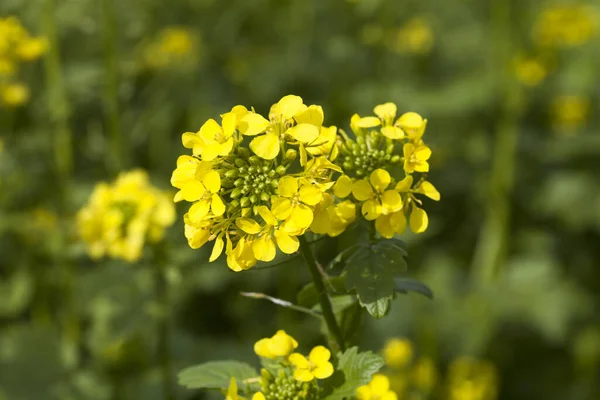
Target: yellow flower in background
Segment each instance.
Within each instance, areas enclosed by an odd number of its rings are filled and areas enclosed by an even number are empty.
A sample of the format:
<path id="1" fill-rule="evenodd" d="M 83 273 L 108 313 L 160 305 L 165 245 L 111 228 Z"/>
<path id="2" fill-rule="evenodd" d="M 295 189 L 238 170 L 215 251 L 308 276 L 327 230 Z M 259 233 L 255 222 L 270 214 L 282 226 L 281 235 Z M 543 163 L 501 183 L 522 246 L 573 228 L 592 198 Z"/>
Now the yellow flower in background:
<path id="1" fill-rule="evenodd" d="M 435 387 L 438 379 L 436 366 L 434 360 L 430 358 L 426 357 L 420 357 L 416 362 L 412 368 L 412 381 L 415 387 L 424 392 L 431 392 Z"/>
<path id="2" fill-rule="evenodd" d="M 20 106 L 24 104 L 29 100 L 30 94 L 28 87 L 21 83 L 16 82 L 1 86 L 0 87 L 0 96 L 2 103 L 8 106 L 15 107 Z"/>
<path id="3" fill-rule="evenodd" d="M 425 18 L 419 17 L 415 17 L 410 20 L 404 25 L 395 31 L 387 41 L 386 44 L 388 48 L 392 51 L 400 53 L 425 54 L 429 52 L 433 46 L 435 38 L 430 24 Z"/>
<path id="4" fill-rule="evenodd" d="M 18 45 L 15 51 L 18 57 L 19 58 L 24 61 L 33 61 L 39 58 L 46 53 L 49 45 L 47 39 L 43 37 L 29 37 L 22 40 Z"/>
<path id="5" fill-rule="evenodd" d="M 315 379 L 324 379 L 329 377 L 333 374 L 334 370 L 333 366 L 329 360 L 331 356 L 331 354 L 329 350 L 323 346 L 316 346 L 309 354 L 308 358 L 298 353 L 292 353 L 289 357 L 289 361 L 294 367 L 294 378 L 299 381 L 305 382 L 309 382 Z"/>
<path id="6" fill-rule="evenodd" d="M 370 382 L 366 385 L 359 387 L 356 392 L 356 396 L 358 400 L 397 400 L 398 398 L 397 394 L 390 389 L 390 382 L 388 377 L 384 375 L 380 374 L 375 374 Z"/>
<path id="7" fill-rule="evenodd" d="M 157 189 L 151 185 L 147 173 L 141 170 L 135 170 L 121 173 L 113 183 L 99 183 L 94 190 L 88 202 L 77 214 L 77 224 L 80 237 L 86 243 L 88 253 L 92 258 L 96 259 L 106 256 L 122 259 L 129 262 L 135 262 L 141 258 L 143 249 L 146 242 L 155 242 L 162 239 L 165 229 L 174 223 L 175 217 L 175 212 L 173 204 L 168 194 Z"/>
<path id="8" fill-rule="evenodd" d="M 497 396 L 498 379 L 496 369 L 490 362 L 469 357 L 461 357 L 454 360 L 449 367 L 448 379 L 449 393 L 449 400 L 495 400 Z"/>
<path id="9" fill-rule="evenodd" d="M 143 47 L 143 58 L 146 66 L 153 69 L 161 69 L 173 67 L 177 68 L 182 67 L 187 67 L 195 65 L 198 61 L 200 42 L 200 37 L 190 29 L 183 26 L 169 26 L 160 31 L 154 39 Z"/>
<path id="10" fill-rule="evenodd" d="M 565 95 L 555 98 L 551 106 L 551 111 L 552 125 L 557 132 L 565 134 L 575 134 L 584 126 L 590 111 L 590 101 L 587 97 L 576 95 Z"/>
<path id="11" fill-rule="evenodd" d="M 597 35 L 600 27 L 600 12 L 597 7 L 585 4 L 562 4 L 548 7 L 540 13 L 534 25 L 533 34 L 534 41 L 540 46 L 547 47 L 574 47 L 583 45 Z"/>
<path id="12" fill-rule="evenodd" d="M 513 63 L 515 76 L 524 86 L 535 87 L 542 83 L 546 78 L 549 72 L 549 69 L 547 61 L 539 57 L 527 56 L 521 55 L 516 57 Z"/>
<path id="13" fill-rule="evenodd" d="M 298 342 L 283 330 L 278 330 L 275 335 L 270 338 L 264 338 L 255 343 L 254 348 L 255 353 L 260 357 L 272 359 L 280 357 L 286 357 L 292 353 L 298 346 Z"/>
<path id="14" fill-rule="evenodd" d="M 413 350 L 412 343 L 408 339 L 400 338 L 392 338 L 386 342 L 383 351 L 383 355 L 387 365 L 393 368 L 403 368 L 411 362 L 413 355 Z"/>

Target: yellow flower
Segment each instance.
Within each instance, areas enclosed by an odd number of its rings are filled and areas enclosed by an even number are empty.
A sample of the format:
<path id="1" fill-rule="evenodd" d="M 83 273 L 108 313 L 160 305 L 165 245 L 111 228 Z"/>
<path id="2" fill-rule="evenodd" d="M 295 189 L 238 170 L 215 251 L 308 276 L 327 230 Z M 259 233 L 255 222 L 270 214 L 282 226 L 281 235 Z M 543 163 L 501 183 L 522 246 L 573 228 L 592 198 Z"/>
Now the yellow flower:
<path id="1" fill-rule="evenodd" d="M 282 226 L 282 231 L 296 236 L 302 234 L 311 224 L 313 220 L 313 212 L 311 208 L 316 205 L 321 201 L 323 195 L 321 190 L 315 185 L 300 185 L 298 179 L 290 176 L 285 176 L 280 179 L 278 188 L 280 197 L 273 201 L 273 208 L 285 221 Z"/>
<path id="2" fill-rule="evenodd" d="M 261 158 L 268 160 L 276 158 L 280 152 L 282 141 L 290 141 L 306 146 L 316 141 L 320 134 L 320 130 L 323 120 L 323 112 L 320 106 L 313 105 L 307 107 L 299 96 L 289 95 L 283 97 L 280 101 L 272 106 L 269 115 L 269 121 L 256 112 L 250 112 L 241 118 L 240 130 L 243 135 L 256 136 L 250 143 L 250 149 Z"/>
<path id="3" fill-rule="evenodd" d="M 174 222 L 175 216 L 174 207 L 168 195 L 151 186 L 147 174 L 140 169 L 120 174 L 113 184 L 101 183 L 97 185 L 87 205 L 80 210 L 77 216 L 78 230 L 81 237 L 86 244 L 89 255 L 96 259 L 107 255 L 111 257 L 123 259 L 129 262 L 137 261 L 142 255 L 143 247 L 146 241 L 155 242 L 162 238 L 166 227 L 170 226 Z"/>
<path id="4" fill-rule="evenodd" d="M 325 193 L 320 203 L 314 208 L 314 218 L 310 228 L 312 232 L 319 234 L 326 234 L 332 237 L 337 236 L 343 232 L 349 224 L 355 221 L 356 215 L 356 204 L 349 200 L 343 201 L 334 205 L 334 200 L 330 193 Z"/>
<path id="5" fill-rule="evenodd" d="M 274 359 L 280 357 L 286 357 L 292 353 L 298 346 L 298 342 L 283 330 L 278 330 L 275 335 L 270 338 L 264 338 L 255 343 L 254 348 L 255 353 L 260 357 L 265 358 Z"/>
<path id="6" fill-rule="evenodd" d="M 316 346 L 309 354 L 308 359 L 304 356 L 298 353 L 292 353 L 289 357 L 289 361 L 294 367 L 294 378 L 299 381 L 305 382 L 309 382 L 315 379 L 325 379 L 331 376 L 334 371 L 333 365 L 329 361 L 331 354 L 329 350 L 323 346 Z"/>
<path id="7" fill-rule="evenodd" d="M 429 165 L 427 161 L 431 155 L 431 151 L 429 147 L 423 144 L 417 145 L 410 143 L 405 143 L 403 147 L 404 161 L 404 169 L 406 173 L 421 172 L 429 172 Z"/>
<path id="8" fill-rule="evenodd" d="M 229 268 L 237 272 L 249 269 L 255 265 L 257 261 L 256 257 L 254 255 L 253 246 L 253 242 L 243 237 L 239 240 L 234 248 L 231 241 L 228 236 L 226 248 L 227 262 Z"/>
<path id="9" fill-rule="evenodd" d="M 262 392 L 258 392 L 253 395 L 252 400 L 267 400 Z"/>
<path id="10" fill-rule="evenodd" d="M 47 50 L 48 46 L 48 42 L 46 38 L 40 37 L 33 37 L 24 39 L 19 43 L 16 49 L 16 53 L 19 58 L 25 61 L 32 61 L 37 59 L 43 55 Z"/>
<path id="11" fill-rule="evenodd" d="M 181 26 L 171 26 L 163 29 L 151 42 L 147 44 L 143 50 L 143 60 L 148 67 L 159 69 L 170 67 L 190 66 L 196 64 L 198 59 L 198 49 L 200 42 L 200 38 L 189 29 Z"/>
<path id="12" fill-rule="evenodd" d="M 356 396 L 358 400 L 397 400 L 397 396 L 396 393 L 390 390 L 390 382 L 388 377 L 384 375 L 380 374 L 375 374 L 369 384 L 359 387 L 356 392 Z"/>
<path id="13" fill-rule="evenodd" d="M 396 125 L 400 127 L 405 133 L 410 140 L 414 142 L 418 142 L 423 135 L 427 126 L 427 119 L 423 119 L 422 116 L 417 113 L 413 112 L 406 112 L 396 121 Z"/>
<path id="14" fill-rule="evenodd" d="M 0 87 L 0 96 L 4 104 L 15 107 L 20 106 L 24 104 L 28 101 L 30 96 L 29 89 L 24 84 L 20 83 L 13 83 Z"/>
<path id="15" fill-rule="evenodd" d="M 554 128 L 559 132 L 569 134 L 576 133 L 578 129 L 582 127 L 588 117 L 590 109 L 590 100 L 586 97 L 575 95 L 564 95 L 555 99 L 552 105 L 552 120 Z"/>
<path id="16" fill-rule="evenodd" d="M 314 156 L 329 156 L 329 159 L 333 161 L 336 158 L 338 150 L 336 145 L 337 133 L 337 129 L 335 126 L 327 127 L 321 126 L 319 135 L 314 141 L 314 142 L 306 146 L 306 151 L 310 154 Z M 300 147 L 304 149 L 304 146 Z"/>
<path id="17" fill-rule="evenodd" d="M 436 385 L 437 377 L 437 372 L 436 368 L 435 363 L 431 358 L 423 357 L 419 358 L 413 367 L 412 374 L 412 379 L 415 386 L 421 390 L 428 392 L 432 391 Z"/>
<path id="18" fill-rule="evenodd" d="M 399 53 L 406 52 L 417 54 L 424 54 L 430 51 L 434 42 L 434 37 L 432 29 L 428 21 L 423 18 L 413 18 L 407 22 L 404 26 L 397 30 L 396 34 L 388 44 L 391 50 Z"/>
<path id="19" fill-rule="evenodd" d="M 400 368 L 405 366 L 411 361 L 413 354 L 413 350 L 412 345 L 410 341 L 406 339 L 396 338 L 388 340 L 383 350 L 384 357 L 387 365 L 394 368 Z"/>
<path id="20" fill-rule="evenodd" d="M 572 47 L 581 46 L 598 34 L 600 16 L 597 8 L 591 6 L 586 4 L 565 4 L 550 7 L 544 10 L 539 16 L 534 27 L 534 39 L 540 46 L 557 47 Z"/>
<path id="21" fill-rule="evenodd" d="M 517 78 L 524 86 L 534 87 L 539 85 L 547 76 L 549 71 L 545 62 L 541 59 L 536 57 L 518 56 L 514 62 L 514 70 Z"/>
<path id="22" fill-rule="evenodd" d="M 448 375 L 450 400 L 494 400 L 497 395 L 497 373 L 494 365 L 488 362 L 468 357 L 460 357 L 452 362 L 450 366 Z"/>
<path id="23" fill-rule="evenodd" d="M 211 161 L 220 156 L 227 156 L 232 151 L 234 142 L 234 134 L 236 126 L 237 118 L 236 112 L 233 111 L 222 115 L 222 127 L 214 119 L 210 119 L 204 123 L 197 133 L 187 132 L 182 135 L 182 141 L 185 148 L 193 149 L 193 154 L 197 156 L 201 156 L 204 161 Z"/>
<path id="24" fill-rule="evenodd" d="M 364 201 L 361 208 L 362 215 L 368 220 L 374 220 L 382 215 L 386 215 L 392 213 L 401 209 L 403 205 L 402 200 L 398 192 L 394 190 L 386 190 L 391 183 L 391 176 L 385 169 L 377 169 L 370 174 L 369 180 L 359 180 L 354 183 L 352 187 L 352 195 L 359 201 Z"/>

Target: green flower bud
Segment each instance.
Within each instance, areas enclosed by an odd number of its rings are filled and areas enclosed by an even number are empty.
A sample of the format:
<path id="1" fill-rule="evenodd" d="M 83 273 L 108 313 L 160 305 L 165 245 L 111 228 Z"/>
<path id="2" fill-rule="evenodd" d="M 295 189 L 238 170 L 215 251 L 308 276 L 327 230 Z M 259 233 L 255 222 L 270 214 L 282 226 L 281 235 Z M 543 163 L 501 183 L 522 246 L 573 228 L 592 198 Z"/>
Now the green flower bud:
<path id="1" fill-rule="evenodd" d="M 297 151 L 294 149 L 288 149 L 285 154 L 285 160 L 290 161 L 294 161 L 297 157 Z"/>
<path id="2" fill-rule="evenodd" d="M 240 206 L 240 202 L 236 199 L 237 200 L 232 200 L 230 203 L 231 208 L 234 209 L 239 207 Z"/>
<path id="3" fill-rule="evenodd" d="M 244 180 L 243 178 L 239 178 L 235 180 L 233 184 L 234 184 L 235 187 L 239 187 L 243 185 L 244 184 Z"/>
<path id="4" fill-rule="evenodd" d="M 241 158 L 236 158 L 234 162 L 235 165 L 240 168 L 243 167 L 247 166 L 247 164 L 245 160 Z"/>
<path id="5" fill-rule="evenodd" d="M 237 148 L 237 152 L 240 157 L 247 158 L 250 156 L 250 151 L 246 148 L 241 146 Z"/>
<path id="6" fill-rule="evenodd" d="M 258 166 L 261 164 L 261 160 L 258 156 L 254 155 L 250 157 L 249 156 L 248 160 L 252 166 Z"/>
<path id="7" fill-rule="evenodd" d="M 287 168 L 285 166 L 281 165 L 276 168 L 276 173 L 281 176 L 285 175 Z"/>
<path id="8" fill-rule="evenodd" d="M 273 178 L 275 176 L 276 172 L 275 170 L 271 169 L 270 169 L 268 173 L 268 177 Z"/>
<path id="9" fill-rule="evenodd" d="M 246 166 L 242 166 L 238 168 L 239 174 L 242 175 L 247 173 L 248 171 L 248 167 Z"/>
<path id="10" fill-rule="evenodd" d="M 395 155 L 391 157 L 390 162 L 395 164 L 401 161 L 401 156 L 397 155 Z"/>
<path id="11" fill-rule="evenodd" d="M 233 169 L 226 171 L 224 175 L 227 178 L 236 178 L 238 175 L 238 170 L 236 169 Z"/>
<path id="12" fill-rule="evenodd" d="M 270 197 L 268 193 L 264 192 L 262 192 L 260 196 L 260 199 L 265 202 L 266 202 L 270 200 Z"/>
<path id="13" fill-rule="evenodd" d="M 259 199 L 259 197 L 255 194 L 254 194 L 250 196 L 250 200 L 252 204 L 255 204 Z"/>
<path id="14" fill-rule="evenodd" d="M 249 198 L 247 197 L 242 197 L 240 201 L 241 208 L 242 207 L 246 207 L 250 206 L 251 203 Z"/>
<path id="15" fill-rule="evenodd" d="M 242 194 L 242 189 L 240 188 L 234 188 L 230 195 L 231 198 L 235 199 L 241 196 Z"/>

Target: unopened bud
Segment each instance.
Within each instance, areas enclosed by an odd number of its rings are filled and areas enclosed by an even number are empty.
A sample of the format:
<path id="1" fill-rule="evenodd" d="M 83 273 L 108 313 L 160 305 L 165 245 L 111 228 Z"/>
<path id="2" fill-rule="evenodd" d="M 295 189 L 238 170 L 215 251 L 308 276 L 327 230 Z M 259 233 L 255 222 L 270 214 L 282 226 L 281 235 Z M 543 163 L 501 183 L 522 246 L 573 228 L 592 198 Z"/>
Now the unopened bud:
<path id="1" fill-rule="evenodd" d="M 225 174 L 224 174 L 226 178 L 235 178 L 237 177 L 239 172 L 238 171 L 237 169 L 233 169 L 226 171 Z"/>
<path id="2" fill-rule="evenodd" d="M 248 161 L 249 161 L 251 165 L 255 166 L 259 166 L 261 164 L 261 160 L 258 156 L 254 155 L 250 157 L 249 156 Z"/>
<path id="3" fill-rule="evenodd" d="M 401 156 L 397 155 L 395 155 L 391 157 L 390 162 L 393 163 L 397 163 L 401 161 Z"/>
<path id="4" fill-rule="evenodd" d="M 239 178 L 235 180 L 233 184 L 234 184 L 235 187 L 239 187 L 243 185 L 244 184 L 244 180 L 243 178 Z"/>
<path id="5" fill-rule="evenodd" d="M 237 152 L 240 157 L 247 158 L 250 156 L 250 151 L 246 148 L 241 146 L 237 148 Z"/>
<path id="6" fill-rule="evenodd" d="M 290 161 L 294 161 L 297 157 L 297 151 L 294 149 L 288 149 L 285 154 L 285 160 Z"/>
<path id="7" fill-rule="evenodd" d="M 281 165 L 276 168 L 276 173 L 281 176 L 285 175 L 287 168 L 285 166 Z"/>
<path id="8" fill-rule="evenodd" d="M 230 195 L 231 198 L 235 199 L 241 196 L 242 194 L 242 189 L 240 188 L 234 188 Z"/>
<path id="9" fill-rule="evenodd" d="M 237 167 L 242 167 L 247 165 L 246 161 L 244 159 L 240 158 L 236 158 L 234 162 Z"/>
<path id="10" fill-rule="evenodd" d="M 251 203 L 254 204 L 258 201 L 259 197 L 255 194 L 254 194 L 250 196 L 250 199 L 249 197 Z"/>
<path id="11" fill-rule="evenodd" d="M 270 200 L 270 197 L 268 193 L 264 192 L 262 192 L 260 196 L 261 200 L 265 202 L 266 202 Z"/>
<path id="12" fill-rule="evenodd" d="M 248 207 L 251 203 L 250 204 L 250 199 L 247 197 L 242 197 L 240 201 L 240 205 L 243 207 Z"/>

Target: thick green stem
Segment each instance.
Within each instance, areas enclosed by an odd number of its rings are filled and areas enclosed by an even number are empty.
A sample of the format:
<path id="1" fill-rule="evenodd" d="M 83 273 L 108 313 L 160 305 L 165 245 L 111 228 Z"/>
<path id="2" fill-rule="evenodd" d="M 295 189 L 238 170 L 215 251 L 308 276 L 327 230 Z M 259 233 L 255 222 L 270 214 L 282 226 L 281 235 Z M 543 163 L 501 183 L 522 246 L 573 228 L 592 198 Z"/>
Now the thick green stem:
<path id="1" fill-rule="evenodd" d="M 166 256 L 164 246 L 158 245 L 156 249 L 158 253 L 155 262 L 155 283 L 156 297 L 160 310 L 157 322 L 157 334 L 158 338 L 157 351 L 162 378 L 163 392 L 163 398 L 166 400 L 176 400 L 175 391 L 172 376 L 172 365 L 170 343 L 171 335 L 171 331 L 169 323 L 169 315 L 170 307 L 168 285 L 165 275 Z"/>
<path id="2" fill-rule="evenodd" d="M 104 41 L 106 82 L 104 93 L 104 103 L 107 125 L 107 129 L 109 133 L 109 150 L 107 153 L 107 166 L 111 171 L 115 173 L 121 170 L 124 166 L 124 146 L 121 134 L 119 109 L 118 90 L 118 57 L 116 45 L 117 41 L 117 27 L 116 14 L 114 0 L 102 0 L 103 14 Z"/>
<path id="3" fill-rule="evenodd" d="M 488 283 L 495 279 L 504 260 L 508 244 L 510 210 L 510 202 L 514 181 L 519 123 L 524 106 L 522 90 L 508 68 L 513 52 L 513 46 L 510 38 L 511 26 L 511 11 L 509 2 L 499 1 L 492 6 L 491 30 L 494 53 L 490 65 L 490 71 L 496 84 L 496 94 L 500 104 L 493 147 L 492 160 L 486 203 L 485 219 L 480 232 L 479 238 L 472 262 L 472 278 L 474 282 Z"/>
<path id="4" fill-rule="evenodd" d="M 345 350 L 345 342 L 340 328 L 335 317 L 331 301 L 325 287 L 324 279 L 318 266 L 310 245 L 304 237 L 300 235 L 299 239 L 300 243 L 300 250 L 311 274 L 312 279 L 318 294 L 319 301 L 322 310 L 323 316 L 330 334 L 335 340 L 341 352 Z"/>

